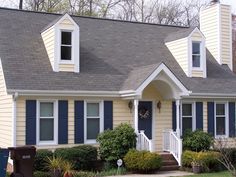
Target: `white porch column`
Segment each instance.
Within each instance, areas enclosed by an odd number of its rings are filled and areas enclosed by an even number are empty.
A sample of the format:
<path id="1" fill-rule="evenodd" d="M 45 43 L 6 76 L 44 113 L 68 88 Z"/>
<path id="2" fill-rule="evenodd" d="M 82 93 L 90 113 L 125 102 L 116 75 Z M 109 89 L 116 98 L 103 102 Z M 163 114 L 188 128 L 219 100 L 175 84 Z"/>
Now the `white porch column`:
<path id="1" fill-rule="evenodd" d="M 177 137 L 180 138 L 180 101 L 178 98 L 176 101 L 176 129 Z"/>
<path id="2" fill-rule="evenodd" d="M 138 99 L 134 99 L 134 128 L 136 133 L 138 133 L 138 101 L 139 103 Z"/>

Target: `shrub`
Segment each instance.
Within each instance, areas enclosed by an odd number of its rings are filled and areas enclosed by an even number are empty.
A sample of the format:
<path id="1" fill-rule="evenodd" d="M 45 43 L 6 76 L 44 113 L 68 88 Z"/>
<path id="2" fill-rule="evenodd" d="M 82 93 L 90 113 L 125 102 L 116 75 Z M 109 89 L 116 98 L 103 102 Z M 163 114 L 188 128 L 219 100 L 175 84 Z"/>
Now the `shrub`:
<path id="1" fill-rule="evenodd" d="M 62 159 L 72 163 L 74 167 L 74 170 L 90 170 L 94 168 L 94 163 L 97 159 L 97 148 L 89 145 L 80 145 L 82 146 L 78 146 L 71 148 L 64 148 L 56 149 L 54 154 L 55 154 L 56 157 L 61 157 Z"/>
<path id="2" fill-rule="evenodd" d="M 92 172 L 80 171 L 78 172 L 77 172 L 72 176 L 75 177 L 92 177 L 96 176 L 96 174 Z"/>
<path id="3" fill-rule="evenodd" d="M 182 166 L 185 167 L 191 168 L 192 167 L 191 163 L 197 159 L 198 163 L 199 161 L 201 165 L 202 166 L 204 171 L 215 171 L 219 169 L 220 165 L 218 158 L 220 157 L 220 153 L 214 151 L 200 152 L 195 152 L 187 150 L 188 151 L 184 151 L 182 155 Z"/>
<path id="4" fill-rule="evenodd" d="M 161 167 L 162 161 L 160 155 L 146 151 L 139 151 L 132 149 L 125 155 L 124 159 L 125 165 L 128 170 L 140 172 L 146 172 L 144 173 L 151 172 L 157 170 Z"/>
<path id="5" fill-rule="evenodd" d="M 50 173 L 46 172 L 39 171 L 35 171 L 33 175 L 35 177 L 51 177 Z"/>
<path id="6" fill-rule="evenodd" d="M 201 151 L 209 150 L 211 146 L 212 144 L 213 146 L 213 139 L 208 133 L 204 132 L 201 130 L 197 130 L 193 132 L 189 132 L 184 135 L 183 140 L 183 146 L 184 150 L 188 150 L 200 152 Z"/>
<path id="7" fill-rule="evenodd" d="M 51 158 L 53 155 L 54 154 L 50 151 L 46 150 L 37 150 L 34 162 L 34 170 L 37 171 L 42 171 L 46 170 L 46 162 L 45 164 L 47 157 Z"/>
<path id="8" fill-rule="evenodd" d="M 108 162 L 113 163 L 118 159 L 123 159 L 123 158 L 128 151 L 136 146 L 136 135 L 133 128 L 130 125 L 126 124 L 121 124 L 113 130 L 107 130 L 100 134 L 99 135 L 97 139 L 97 140 L 100 144 L 99 152 L 102 160 L 106 160 Z"/>

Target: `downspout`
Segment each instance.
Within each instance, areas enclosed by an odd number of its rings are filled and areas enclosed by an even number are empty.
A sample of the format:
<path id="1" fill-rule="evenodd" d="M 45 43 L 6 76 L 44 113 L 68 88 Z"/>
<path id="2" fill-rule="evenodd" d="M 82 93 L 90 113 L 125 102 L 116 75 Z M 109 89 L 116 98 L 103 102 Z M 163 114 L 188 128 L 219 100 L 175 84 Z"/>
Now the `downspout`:
<path id="1" fill-rule="evenodd" d="M 18 92 L 16 92 L 14 93 L 12 99 L 13 97 L 13 109 L 12 124 L 12 136 L 13 134 L 12 139 L 12 147 L 15 147 L 16 145 L 16 116 L 17 112 L 16 103 L 18 96 Z"/>

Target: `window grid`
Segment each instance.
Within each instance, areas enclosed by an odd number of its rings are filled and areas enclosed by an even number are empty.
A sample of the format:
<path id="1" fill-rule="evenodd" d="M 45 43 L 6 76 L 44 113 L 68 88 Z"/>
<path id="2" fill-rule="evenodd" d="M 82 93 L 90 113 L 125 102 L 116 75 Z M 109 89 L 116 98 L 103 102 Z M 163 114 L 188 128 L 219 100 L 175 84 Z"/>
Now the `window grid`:
<path id="1" fill-rule="evenodd" d="M 218 136 L 226 136 L 227 134 L 226 130 L 227 132 L 227 123 L 226 119 L 227 117 L 227 113 L 226 109 L 227 111 L 226 104 L 227 103 L 216 103 L 215 106 L 215 135 Z M 217 131 L 217 120 L 220 118 L 224 118 L 225 127 L 224 128 L 224 134 L 219 134 Z M 218 114 L 217 111 L 217 105 L 221 105 L 223 104 L 224 106 L 224 114 Z"/>
<path id="2" fill-rule="evenodd" d="M 62 51 L 62 49 L 63 47 L 70 48 L 70 59 L 68 59 L 62 58 L 62 53 L 61 54 L 61 60 L 66 61 L 71 61 L 72 59 L 72 32 L 70 31 L 61 31 L 61 48 L 60 46 L 61 50 L 61 53 Z M 63 44 L 62 39 L 62 34 L 63 32 L 67 33 L 71 33 L 71 35 L 70 44 Z"/>
<path id="3" fill-rule="evenodd" d="M 195 68 L 200 68 L 201 66 L 201 43 L 199 42 L 192 42 L 192 67 Z M 199 48 L 199 52 L 198 53 L 194 53 L 193 47 L 195 43 L 196 44 L 197 44 Z M 195 60 L 198 59 L 199 61 L 199 66 L 194 66 L 194 58 Z"/>

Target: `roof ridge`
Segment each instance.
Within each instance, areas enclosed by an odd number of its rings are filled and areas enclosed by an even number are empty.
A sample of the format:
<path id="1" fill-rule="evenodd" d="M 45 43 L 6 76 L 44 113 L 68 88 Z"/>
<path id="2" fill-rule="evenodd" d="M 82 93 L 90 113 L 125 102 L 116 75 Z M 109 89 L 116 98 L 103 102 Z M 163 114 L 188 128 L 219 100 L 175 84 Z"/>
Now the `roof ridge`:
<path id="1" fill-rule="evenodd" d="M 152 23 L 143 22 L 131 21 L 124 20 L 118 19 L 113 19 L 97 17 L 85 16 L 76 15 L 72 15 L 68 13 L 71 17 L 87 18 L 92 19 L 102 20 L 118 22 L 128 23 L 141 24 L 147 25 L 162 26 L 168 27 L 185 28 L 189 28 L 189 26 L 185 26 L 171 25 L 164 24 Z M 65 14 L 66 13 L 54 13 L 44 12 L 34 11 L 22 9 L 17 9 L 4 7 L 0 7 L 0 11 L 1 9 L 5 10 L 18 11 L 32 13 L 44 14 L 53 15 L 57 15 L 57 16 Z"/>

